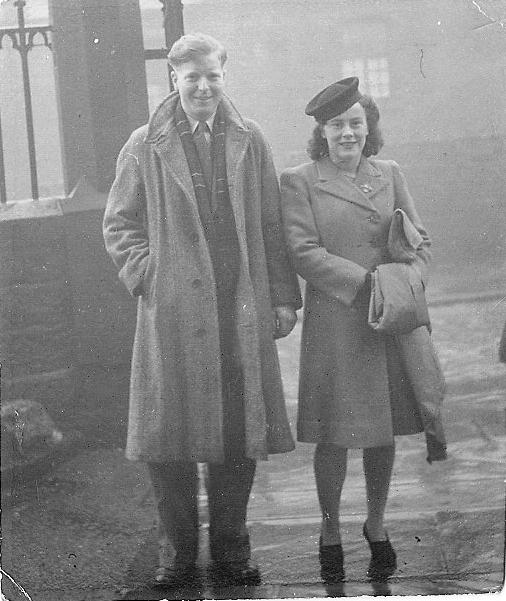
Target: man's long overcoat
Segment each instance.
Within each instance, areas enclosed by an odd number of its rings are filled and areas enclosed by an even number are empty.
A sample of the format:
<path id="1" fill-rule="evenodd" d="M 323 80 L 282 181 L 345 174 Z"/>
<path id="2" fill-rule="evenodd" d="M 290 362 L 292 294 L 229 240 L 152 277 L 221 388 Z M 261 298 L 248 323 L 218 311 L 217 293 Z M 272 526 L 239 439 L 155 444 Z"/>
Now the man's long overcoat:
<path id="1" fill-rule="evenodd" d="M 357 305 L 354 301 L 367 273 L 379 264 L 390 262 L 387 247 L 388 234 L 394 208 L 402 208 L 423 237 L 423 246 L 415 261 L 424 273 L 428 257 L 429 239 L 416 211 L 404 178 L 395 162 L 362 158 L 354 183 L 348 178 L 326 157 L 285 171 L 281 176 L 282 208 L 287 242 L 297 271 L 307 282 L 301 354 L 299 397 L 298 439 L 307 442 L 331 442 L 344 447 L 371 447 L 392 444 L 394 434 L 419 432 L 422 428 L 414 396 L 402 367 L 395 338 L 377 333 L 368 325 L 368 307 L 365 302 Z"/>
<path id="2" fill-rule="evenodd" d="M 175 126 L 174 113 L 179 94 L 173 92 L 159 107 L 148 124 L 133 133 L 119 155 L 116 178 L 112 187 L 104 219 L 104 236 L 107 249 L 119 269 L 119 276 L 133 296 L 138 296 L 137 324 L 132 361 L 127 458 L 160 463 L 171 460 L 220 462 L 224 460 L 221 370 L 216 291 L 211 261 L 199 215 L 197 202 L 185 154 Z M 244 398 L 247 457 L 264 458 L 267 454 L 291 450 L 294 446 L 286 414 L 277 354 L 273 334 L 272 307 L 289 303 L 300 306 L 298 283 L 287 257 L 282 233 L 278 185 L 270 151 L 258 126 L 250 120 L 242 119 L 228 99 L 223 98 L 226 121 L 226 161 L 230 198 L 240 246 L 240 270 L 236 305 L 238 344 L 244 377 Z"/>

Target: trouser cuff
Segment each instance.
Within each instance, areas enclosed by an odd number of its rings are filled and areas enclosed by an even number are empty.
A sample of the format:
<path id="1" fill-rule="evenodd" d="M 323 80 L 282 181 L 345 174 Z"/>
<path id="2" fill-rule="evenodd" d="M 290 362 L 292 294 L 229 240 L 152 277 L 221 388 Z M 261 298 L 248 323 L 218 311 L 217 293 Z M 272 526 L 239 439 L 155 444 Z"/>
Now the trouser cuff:
<path id="1" fill-rule="evenodd" d="M 210 546 L 211 559 L 216 562 L 225 562 L 244 561 L 249 559 L 251 554 L 249 535 L 241 535 L 237 536 L 230 536 L 220 537 L 219 540 L 213 540 L 211 536 Z"/>

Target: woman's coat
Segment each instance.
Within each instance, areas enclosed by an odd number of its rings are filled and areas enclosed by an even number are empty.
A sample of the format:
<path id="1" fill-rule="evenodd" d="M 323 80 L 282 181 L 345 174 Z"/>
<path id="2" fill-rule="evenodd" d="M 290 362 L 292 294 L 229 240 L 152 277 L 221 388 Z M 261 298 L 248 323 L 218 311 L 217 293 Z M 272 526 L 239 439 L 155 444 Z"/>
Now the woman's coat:
<path id="1" fill-rule="evenodd" d="M 132 295 L 139 297 L 136 330 L 132 361 L 127 458 L 154 462 L 181 460 L 222 462 L 224 458 L 221 370 L 216 292 L 211 260 L 199 217 L 198 207 L 187 162 L 174 121 L 174 111 L 179 95 L 175 93 L 168 97 L 156 111 L 149 124 L 135 131 L 119 155 L 115 182 L 112 187 L 104 219 L 104 236 L 107 250 L 120 270 L 119 275 Z M 241 263 L 236 306 L 238 343 L 244 378 L 246 453 L 250 458 L 264 458 L 267 454 L 291 450 L 294 446 L 286 414 L 277 354 L 273 336 L 272 307 L 290 303 L 301 306 L 298 285 L 286 253 L 282 232 L 278 185 L 269 149 L 257 124 L 241 118 L 227 98 L 222 100 L 226 115 L 226 162 L 230 195 L 240 247 Z"/>
<path id="2" fill-rule="evenodd" d="M 285 171 L 281 177 L 282 205 L 285 235 L 296 270 L 307 281 L 301 353 L 299 395 L 298 440 L 306 442 L 331 442 L 344 447 L 370 447 L 392 444 L 394 434 L 404 434 L 422 431 L 422 425 L 411 389 L 401 366 L 396 338 L 374 332 L 367 322 L 367 301 L 354 303 L 367 273 L 379 264 L 390 262 L 387 247 L 388 233 L 394 209 L 402 208 L 423 237 L 422 249 L 418 253 L 417 263 L 424 274 L 429 255 L 430 241 L 416 211 L 404 178 L 395 162 L 362 158 L 355 181 L 348 179 L 327 157 Z"/>

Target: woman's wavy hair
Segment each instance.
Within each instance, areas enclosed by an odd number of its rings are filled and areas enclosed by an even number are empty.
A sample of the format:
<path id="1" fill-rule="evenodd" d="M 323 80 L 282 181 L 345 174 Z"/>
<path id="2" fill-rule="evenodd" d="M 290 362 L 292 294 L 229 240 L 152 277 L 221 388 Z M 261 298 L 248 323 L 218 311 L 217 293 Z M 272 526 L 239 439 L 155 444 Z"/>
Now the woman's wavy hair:
<path id="1" fill-rule="evenodd" d="M 379 125 L 380 114 L 378 106 L 371 96 L 363 95 L 358 102 L 364 109 L 368 128 L 368 132 L 362 154 L 366 157 L 377 155 L 384 144 L 382 134 Z M 322 128 L 326 121 L 317 121 L 317 124 L 312 133 L 312 136 L 308 143 L 307 152 L 312 160 L 317 160 L 329 155 L 329 147 L 326 139 L 322 137 Z"/>

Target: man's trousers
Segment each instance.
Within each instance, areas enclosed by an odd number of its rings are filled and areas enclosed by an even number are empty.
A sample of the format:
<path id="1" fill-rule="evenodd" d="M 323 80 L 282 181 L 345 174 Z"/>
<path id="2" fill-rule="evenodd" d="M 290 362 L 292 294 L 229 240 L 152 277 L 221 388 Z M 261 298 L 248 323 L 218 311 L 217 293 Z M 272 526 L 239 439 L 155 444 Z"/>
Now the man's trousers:
<path id="1" fill-rule="evenodd" d="M 233 351 L 234 325 L 230 316 L 234 313 L 231 309 L 222 313 L 220 334 L 223 389 L 223 427 L 225 460 L 223 464 L 208 464 L 207 492 L 208 496 L 210 552 L 212 561 L 221 562 L 248 560 L 250 556 L 249 537 L 246 522 L 247 506 L 256 468 L 256 461 L 245 457 L 245 428 L 244 424 L 243 379 L 240 363 Z M 195 562 L 198 552 L 198 477 L 197 464 L 193 462 L 171 462 L 162 464 L 148 463 L 159 517 L 159 544 L 166 563 L 183 565 Z"/>
<path id="2" fill-rule="evenodd" d="M 195 563 L 198 553 L 198 479 L 197 464 L 190 462 L 172 462 L 164 464 L 148 464 L 159 516 L 159 544 L 161 552 L 167 553 L 167 561 L 175 566 Z M 250 459 L 244 458 L 238 461 L 227 460 L 224 464 L 208 464 L 207 492 L 208 496 L 210 554 L 213 561 L 222 562 L 246 560 L 250 558 L 250 547 L 246 519 L 247 505 L 254 477 L 256 462 Z"/>

